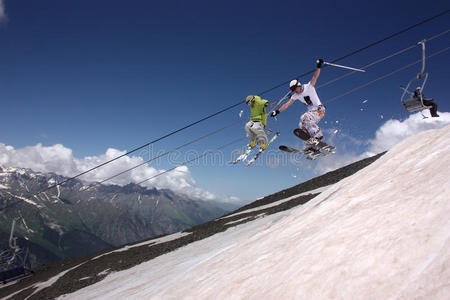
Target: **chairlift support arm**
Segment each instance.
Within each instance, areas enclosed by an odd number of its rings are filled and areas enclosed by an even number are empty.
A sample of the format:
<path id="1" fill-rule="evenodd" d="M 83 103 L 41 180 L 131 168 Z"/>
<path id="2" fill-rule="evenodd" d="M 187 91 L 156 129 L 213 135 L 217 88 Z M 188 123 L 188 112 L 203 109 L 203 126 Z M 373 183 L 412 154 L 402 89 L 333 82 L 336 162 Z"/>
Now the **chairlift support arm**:
<path id="1" fill-rule="evenodd" d="M 420 73 L 418 75 L 419 80 L 423 75 L 425 71 L 426 57 L 426 49 L 425 45 L 426 41 L 425 39 L 418 43 L 418 45 L 421 45 L 422 51 L 422 67 Z"/>
<path id="2" fill-rule="evenodd" d="M 17 246 L 16 242 L 16 238 L 14 237 L 14 233 L 16 221 L 16 219 L 13 219 L 11 229 L 9 241 L 9 245 L 12 250 L 16 250 Z"/>
<path id="3" fill-rule="evenodd" d="M 417 43 L 417 45 L 420 45 L 422 50 L 422 67 L 420 71 L 415 77 L 410 80 L 406 86 L 407 87 L 402 87 L 400 88 L 404 91 L 401 97 L 401 101 L 403 104 L 405 100 L 405 96 L 408 94 L 413 94 L 413 93 L 409 91 L 409 89 L 413 81 L 422 79 L 424 77 L 423 81 L 420 87 L 420 90 L 423 91 L 423 89 L 427 81 L 428 77 L 428 73 L 425 73 L 426 59 L 426 47 L 425 45 L 426 41 L 425 39 Z"/>

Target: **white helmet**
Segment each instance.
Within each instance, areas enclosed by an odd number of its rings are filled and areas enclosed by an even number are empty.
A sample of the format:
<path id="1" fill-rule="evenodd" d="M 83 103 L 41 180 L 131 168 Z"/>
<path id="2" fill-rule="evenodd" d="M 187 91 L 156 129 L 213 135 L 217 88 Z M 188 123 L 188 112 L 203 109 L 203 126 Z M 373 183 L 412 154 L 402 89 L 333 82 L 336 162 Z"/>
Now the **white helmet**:
<path id="1" fill-rule="evenodd" d="M 297 88 L 295 87 L 302 86 L 300 82 L 296 79 L 295 79 L 291 81 L 290 84 L 290 90 L 293 91 Z"/>

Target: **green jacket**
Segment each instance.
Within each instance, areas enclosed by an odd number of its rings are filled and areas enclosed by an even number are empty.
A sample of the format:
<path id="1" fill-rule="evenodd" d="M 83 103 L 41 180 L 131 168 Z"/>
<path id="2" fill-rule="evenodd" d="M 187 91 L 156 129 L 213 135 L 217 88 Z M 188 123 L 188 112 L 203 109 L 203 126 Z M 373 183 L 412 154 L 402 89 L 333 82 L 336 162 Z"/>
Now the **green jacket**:
<path id="1" fill-rule="evenodd" d="M 265 127 L 266 125 L 267 117 L 267 113 L 265 109 L 265 107 L 269 106 L 269 102 L 270 101 L 261 99 L 262 98 L 258 96 L 254 96 L 255 98 L 253 107 L 251 107 L 251 119 L 249 120 L 256 122 L 261 122 Z"/>

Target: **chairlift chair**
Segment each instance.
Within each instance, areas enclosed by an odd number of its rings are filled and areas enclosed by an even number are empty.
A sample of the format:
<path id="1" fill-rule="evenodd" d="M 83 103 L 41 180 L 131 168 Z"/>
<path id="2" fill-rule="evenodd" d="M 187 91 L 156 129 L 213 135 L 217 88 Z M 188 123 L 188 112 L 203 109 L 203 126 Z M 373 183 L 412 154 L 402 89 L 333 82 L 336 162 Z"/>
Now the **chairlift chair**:
<path id="1" fill-rule="evenodd" d="M 428 77 L 428 73 L 425 73 L 425 63 L 426 59 L 425 54 L 425 44 L 426 40 L 421 41 L 417 44 L 422 46 L 422 67 L 419 73 L 413 78 L 409 81 L 406 87 L 400 87 L 403 91 L 401 98 L 402 105 L 403 105 L 406 111 L 411 113 L 425 110 L 426 109 L 430 109 L 430 106 L 426 106 L 423 101 L 424 99 L 422 91 L 427 81 Z M 415 92 L 410 92 L 409 89 L 412 83 L 416 81 L 421 81 L 419 80 L 423 80 L 421 85 L 417 88 Z"/>
<path id="2" fill-rule="evenodd" d="M 28 248 L 24 253 L 21 248 L 17 244 L 17 237 L 14 237 L 14 231 L 15 227 L 16 219 L 13 219 L 10 235 L 9 244 L 9 249 L 6 249 L 0 252 L 0 283 L 6 284 L 6 283 L 30 276 L 32 275 L 32 272 L 28 269 L 27 265 L 28 257 Z"/>

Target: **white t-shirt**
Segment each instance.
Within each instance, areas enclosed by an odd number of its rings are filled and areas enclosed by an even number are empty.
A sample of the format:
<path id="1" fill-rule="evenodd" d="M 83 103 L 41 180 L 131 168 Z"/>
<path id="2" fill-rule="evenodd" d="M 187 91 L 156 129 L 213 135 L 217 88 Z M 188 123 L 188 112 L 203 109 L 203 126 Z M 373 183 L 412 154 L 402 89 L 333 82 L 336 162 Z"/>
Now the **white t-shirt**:
<path id="1" fill-rule="evenodd" d="M 314 87 L 309 82 L 306 84 L 302 85 L 302 91 L 300 94 L 294 93 L 294 94 L 291 98 L 291 99 L 300 101 L 305 104 L 308 108 L 308 110 L 316 109 L 319 105 L 323 105 L 322 104 L 318 96 Z"/>

